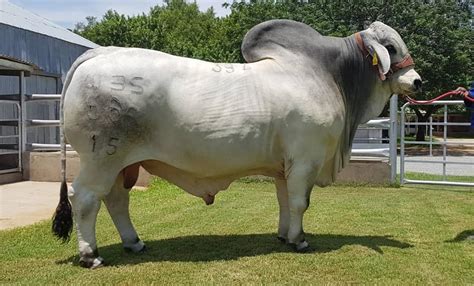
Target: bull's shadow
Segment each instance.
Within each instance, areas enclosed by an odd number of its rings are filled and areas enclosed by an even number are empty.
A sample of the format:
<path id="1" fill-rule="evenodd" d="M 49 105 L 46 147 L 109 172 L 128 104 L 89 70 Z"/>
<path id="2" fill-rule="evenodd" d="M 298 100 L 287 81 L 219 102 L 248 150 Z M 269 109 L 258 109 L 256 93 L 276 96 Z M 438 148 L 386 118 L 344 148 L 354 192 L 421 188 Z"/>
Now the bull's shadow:
<path id="1" fill-rule="evenodd" d="M 247 257 L 263 255 L 273 253 L 279 253 L 292 252 L 290 246 L 283 244 L 276 239 L 276 234 L 247 234 L 243 235 L 216 235 L 186 236 L 159 240 L 145 241 L 148 249 L 143 253 L 136 254 L 124 252 L 121 244 L 110 245 L 98 248 L 101 256 L 105 258 L 107 265 L 130 265 L 148 262 L 159 262 L 163 261 L 172 262 L 203 262 L 223 260 L 233 260 L 243 257 Z M 378 253 L 383 254 L 381 247 L 391 247 L 403 249 L 413 247 L 413 245 L 393 239 L 389 236 L 365 236 L 343 235 L 321 234 L 316 235 L 306 234 L 307 239 L 311 244 L 313 248 L 310 254 L 324 253 L 334 251 L 349 245 L 360 245 L 371 249 Z M 77 264 L 78 256 L 72 256 L 65 260 L 59 261 L 57 263 L 70 263 Z"/>

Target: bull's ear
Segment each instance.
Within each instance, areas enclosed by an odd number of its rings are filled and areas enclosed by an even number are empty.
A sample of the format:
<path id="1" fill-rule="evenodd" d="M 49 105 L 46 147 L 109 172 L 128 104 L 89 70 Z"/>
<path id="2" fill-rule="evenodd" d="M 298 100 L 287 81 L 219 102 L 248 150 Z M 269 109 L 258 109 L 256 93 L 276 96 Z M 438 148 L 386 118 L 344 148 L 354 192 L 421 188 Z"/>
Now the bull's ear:
<path id="1" fill-rule="evenodd" d="M 379 71 L 380 77 L 383 81 L 385 78 L 385 74 L 389 73 L 391 63 L 389 54 L 386 48 L 382 45 L 376 40 L 369 37 L 363 37 L 364 43 L 369 53 L 372 57 L 372 61 L 373 65 L 377 65 Z"/>

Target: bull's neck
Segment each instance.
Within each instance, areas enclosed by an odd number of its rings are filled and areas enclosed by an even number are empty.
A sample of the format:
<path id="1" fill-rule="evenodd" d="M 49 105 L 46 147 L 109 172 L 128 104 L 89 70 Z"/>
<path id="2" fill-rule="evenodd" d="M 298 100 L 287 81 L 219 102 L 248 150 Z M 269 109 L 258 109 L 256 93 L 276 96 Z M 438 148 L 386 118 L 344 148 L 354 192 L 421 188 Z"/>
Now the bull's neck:
<path id="1" fill-rule="evenodd" d="M 352 127 L 357 126 L 364 115 L 369 104 L 370 97 L 374 90 L 378 80 L 377 74 L 369 61 L 360 50 L 355 40 L 354 34 L 348 37 L 340 39 L 340 54 L 337 62 L 334 66 L 333 74 L 345 102 L 347 116 L 350 116 Z"/>
<path id="2" fill-rule="evenodd" d="M 364 108 L 368 102 L 371 91 L 373 91 L 378 80 L 376 72 L 368 59 L 364 57 L 355 40 L 355 35 L 344 38 L 332 37 L 324 37 L 324 40 L 319 42 L 314 46 L 313 55 L 319 58 L 315 63 L 317 66 L 313 67 L 316 71 L 321 71 L 321 65 L 325 68 L 329 75 L 336 82 L 347 109 L 357 119 L 361 117 L 359 114 L 364 112 Z"/>
<path id="3" fill-rule="evenodd" d="M 335 53 L 331 62 L 326 63 L 338 87 L 345 105 L 345 128 L 341 148 L 344 153 L 350 152 L 351 143 L 358 125 L 360 124 L 370 103 L 370 97 L 374 90 L 378 80 L 377 75 L 368 59 L 362 53 L 356 43 L 354 35 L 344 38 L 334 38 L 328 37 L 333 46 Z"/>

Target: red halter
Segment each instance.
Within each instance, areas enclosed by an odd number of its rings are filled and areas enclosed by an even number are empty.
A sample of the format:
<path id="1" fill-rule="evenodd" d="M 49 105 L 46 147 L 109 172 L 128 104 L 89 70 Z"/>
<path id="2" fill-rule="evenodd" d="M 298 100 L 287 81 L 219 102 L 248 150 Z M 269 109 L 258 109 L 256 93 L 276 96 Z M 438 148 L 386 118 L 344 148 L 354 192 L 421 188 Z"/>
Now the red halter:
<path id="1" fill-rule="evenodd" d="M 414 62 L 410 54 L 408 52 L 405 57 L 399 62 L 391 64 L 390 69 L 387 75 L 389 76 L 394 73 L 402 69 L 407 67 L 414 66 Z M 367 48 L 364 43 L 361 36 L 360 32 L 356 32 L 358 33 L 355 33 L 355 40 L 358 46 L 364 57 L 369 57 L 370 55 Z M 379 75 L 382 81 L 385 79 L 385 75 L 379 72 Z"/>

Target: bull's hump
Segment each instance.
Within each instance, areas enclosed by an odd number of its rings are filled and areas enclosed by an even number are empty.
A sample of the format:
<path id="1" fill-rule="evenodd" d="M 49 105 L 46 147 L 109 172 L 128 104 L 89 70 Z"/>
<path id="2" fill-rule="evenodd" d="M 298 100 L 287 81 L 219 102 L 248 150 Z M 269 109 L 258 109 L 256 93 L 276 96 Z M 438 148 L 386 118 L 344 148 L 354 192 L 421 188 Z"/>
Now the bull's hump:
<path id="1" fill-rule="evenodd" d="M 288 20 L 271 20 L 257 25 L 250 30 L 244 37 L 242 45 L 242 53 L 246 62 L 255 62 L 266 58 L 283 59 L 290 55 L 309 55 L 308 50 L 319 41 L 323 38 L 320 34 L 309 26 L 299 22 Z"/>

